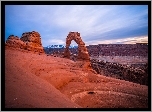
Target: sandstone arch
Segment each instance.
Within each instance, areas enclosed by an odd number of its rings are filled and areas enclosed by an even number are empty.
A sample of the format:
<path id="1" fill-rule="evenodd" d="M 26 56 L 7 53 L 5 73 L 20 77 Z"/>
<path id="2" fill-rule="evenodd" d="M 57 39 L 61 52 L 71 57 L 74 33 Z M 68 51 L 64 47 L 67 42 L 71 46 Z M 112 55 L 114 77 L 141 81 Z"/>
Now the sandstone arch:
<path id="1" fill-rule="evenodd" d="M 69 33 L 66 39 L 66 47 L 64 53 L 64 57 L 70 58 L 70 54 L 69 47 L 71 43 L 72 39 L 73 40 L 78 44 L 78 55 L 77 60 L 84 60 L 88 61 L 86 60 L 90 61 L 90 57 L 88 53 L 88 51 L 86 47 L 84 42 L 82 40 L 80 36 L 80 33 L 76 32 L 69 32 Z"/>

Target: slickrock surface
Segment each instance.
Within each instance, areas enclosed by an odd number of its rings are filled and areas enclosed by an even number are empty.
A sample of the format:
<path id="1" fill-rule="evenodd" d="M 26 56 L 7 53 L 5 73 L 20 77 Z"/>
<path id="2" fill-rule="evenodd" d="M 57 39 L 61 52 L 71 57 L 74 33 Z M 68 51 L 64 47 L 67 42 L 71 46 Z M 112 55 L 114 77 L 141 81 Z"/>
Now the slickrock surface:
<path id="1" fill-rule="evenodd" d="M 69 59 L 50 56 L 43 54 L 40 55 L 29 52 L 22 51 L 6 48 L 5 51 L 5 106 L 9 108 L 13 108 L 17 107 L 22 108 L 41 108 L 39 107 L 46 108 L 77 108 L 81 107 L 86 108 L 148 108 L 148 87 L 144 85 L 141 85 L 127 81 L 112 78 L 97 74 L 94 73 L 94 72 L 82 67 L 81 61 L 77 61 L 75 62 Z"/>
<path id="2" fill-rule="evenodd" d="M 5 68 L 5 107 L 8 108 L 76 108 L 80 107 L 80 106 L 72 102 L 71 101 L 71 100 L 66 97 L 58 90 L 52 85 L 45 80 L 44 81 L 41 77 L 37 76 L 38 74 L 41 70 L 40 68 L 44 68 L 40 66 L 45 64 L 45 68 L 50 68 L 51 63 L 46 62 L 49 58 L 44 55 L 40 55 L 32 53 L 28 53 L 14 50 L 10 49 L 11 50 L 7 49 L 6 52 L 5 57 L 6 55 Z M 47 70 L 44 70 L 47 72 L 43 75 L 48 75 Z M 54 63 L 55 61 L 52 60 Z M 42 59 L 45 58 L 44 60 Z"/>

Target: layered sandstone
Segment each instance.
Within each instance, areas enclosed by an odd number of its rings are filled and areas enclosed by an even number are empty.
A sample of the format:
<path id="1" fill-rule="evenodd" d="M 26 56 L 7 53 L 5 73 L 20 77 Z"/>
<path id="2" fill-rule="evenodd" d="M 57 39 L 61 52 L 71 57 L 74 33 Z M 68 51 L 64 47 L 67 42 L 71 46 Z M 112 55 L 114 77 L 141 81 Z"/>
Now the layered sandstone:
<path id="1" fill-rule="evenodd" d="M 9 47 L 15 48 L 19 48 L 22 49 L 26 48 L 26 44 L 22 41 L 19 39 L 19 37 L 12 35 L 10 35 L 6 41 L 5 45 Z"/>
<path id="2" fill-rule="evenodd" d="M 76 63 L 81 66 L 81 67 L 85 69 L 89 69 L 92 70 L 91 64 L 90 61 L 90 57 L 87 49 L 84 42 L 82 40 L 80 36 L 80 33 L 76 32 L 69 32 L 69 33 L 66 39 L 66 47 L 64 53 L 64 57 L 71 59 L 70 58 L 71 52 L 70 54 L 69 47 L 70 45 L 72 40 L 74 40 L 78 45 L 78 55 L 76 60 L 78 61 Z"/>
<path id="3" fill-rule="evenodd" d="M 23 33 L 21 38 L 19 39 L 22 40 L 25 44 L 26 42 L 27 50 L 37 52 L 44 53 L 44 50 L 42 46 L 40 35 L 38 32 L 33 31 L 31 32 L 27 32 Z"/>
<path id="4" fill-rule="evenodd" d="M 12 36 L 11 34 L 7 40 L 5 45 L 13 48 L 18 48 L 34 52 L 43 53 L 44 53 L 44 51 L 41 41 L 40 34 L 37 32 L 33 31 L 31 32 L 27 32 L 23 33 L 21 38 L 18 37 L 13 35 Z"/>
<path id="5" fill-rule="evenodd" d="M 77 60 L 82 60 L 80 61 L 85 60 L 90 60 L 90 55 L 89 57 L 88 51 L 86 47 L 84 42 L 82 40 L 80 36 L 80 33 L 76 32 L 69 32 L 69 33 L 66 39 L 66 46 L 64 54 L 64 57 L 70 58 L 70 54 L 69 47 L 71 43 L 72 39 L 73 40 L 78 44 L 78 55 Z"/>

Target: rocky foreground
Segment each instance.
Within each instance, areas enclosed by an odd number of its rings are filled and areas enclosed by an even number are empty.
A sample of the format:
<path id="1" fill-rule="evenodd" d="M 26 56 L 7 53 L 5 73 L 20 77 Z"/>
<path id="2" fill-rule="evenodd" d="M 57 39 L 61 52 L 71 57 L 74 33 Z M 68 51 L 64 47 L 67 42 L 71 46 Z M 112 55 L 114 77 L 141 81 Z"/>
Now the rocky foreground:
<path id="1" fill-rule="evenodd" d="M 40 54 L 35 52 L 23 50 L 22 49 L 18 50 L 6 47 L 5 52 L 5 107 L 8 108 L 148 108 L 148 86 L 142 85 L 127 81 L 104 76 L 105 75 L 100 75 L 96 73 L 92 69 L 83 68 L 82 61 L 77 61 L 75 62 L 71 60 L 63 58 L 48 56 L 45 54 Z"/>

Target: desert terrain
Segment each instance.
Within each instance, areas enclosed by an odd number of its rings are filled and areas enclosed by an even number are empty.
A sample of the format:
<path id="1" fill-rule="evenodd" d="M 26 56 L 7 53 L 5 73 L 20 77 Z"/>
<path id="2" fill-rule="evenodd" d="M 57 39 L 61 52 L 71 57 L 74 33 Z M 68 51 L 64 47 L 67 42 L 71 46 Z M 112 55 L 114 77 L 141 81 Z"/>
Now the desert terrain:
<path id="1" fill-rule="evenodd" d="M 5 108 L 148 108 L 148 86 L 135 83 L 110 77 L 107 77 L 101 74 L 101 75 L 90 69 L 83 68 L 83 64 L 82 61 L 73 61 L 69 59 L 57 57 L 49 56 L 43 53 L 36 53 L 19 49 L 15 49 L 6 47 L 5 52 Z"/>

